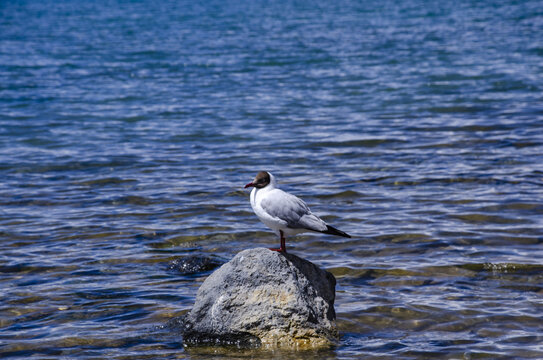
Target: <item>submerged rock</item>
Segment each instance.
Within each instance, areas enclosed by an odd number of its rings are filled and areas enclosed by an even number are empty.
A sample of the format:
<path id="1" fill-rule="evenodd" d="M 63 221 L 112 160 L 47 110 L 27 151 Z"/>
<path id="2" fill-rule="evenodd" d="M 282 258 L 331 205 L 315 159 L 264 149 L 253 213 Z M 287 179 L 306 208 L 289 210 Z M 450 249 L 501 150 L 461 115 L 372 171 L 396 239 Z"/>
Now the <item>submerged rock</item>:
<path id="1" fill-rule="evenodd" d="M 194 307 L 185 317 L 182 331 L 185 344 L 197 344 L 208 345 L 217 344 L 228 345 L 241 339 L 248 344 L 255 346 L 275 347 L 301 349 L 328 346 L 334 344 L 338 337 L 334 307 L 336 281 L 332 274 L 321 269 L 312 263 L 291 254 L 280 253 L 261 248 L 242 251 L 208 277 L 198 291 Z"/>
<path id="2" fill-rule="evenodd" d="M 186 256 L 188 257 L 179 258 L 172 261 L 168 263 L 168 270 L 177 272 L 184 275 L 193 274 L 206 271 L 212 270 L 218 267 L 223 263 L 218 260 L 213 258 L 200 256 Z"/>

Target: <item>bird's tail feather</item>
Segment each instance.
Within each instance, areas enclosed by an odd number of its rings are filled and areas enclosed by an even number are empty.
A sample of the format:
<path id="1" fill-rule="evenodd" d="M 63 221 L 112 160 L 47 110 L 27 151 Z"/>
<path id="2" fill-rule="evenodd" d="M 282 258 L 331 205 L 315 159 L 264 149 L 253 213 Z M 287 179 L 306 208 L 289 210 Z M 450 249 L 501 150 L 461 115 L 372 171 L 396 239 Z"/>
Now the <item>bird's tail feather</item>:
<path id="1" fill-rule="evenodd" d="M 345 237 L 347 238 L 351 238 L 351 236 L 344 232 L 333 227 L 329 225 L 325 225 L 327 226 L 327 230 L 321 232 L 327 234 L 328 234 Z"/>

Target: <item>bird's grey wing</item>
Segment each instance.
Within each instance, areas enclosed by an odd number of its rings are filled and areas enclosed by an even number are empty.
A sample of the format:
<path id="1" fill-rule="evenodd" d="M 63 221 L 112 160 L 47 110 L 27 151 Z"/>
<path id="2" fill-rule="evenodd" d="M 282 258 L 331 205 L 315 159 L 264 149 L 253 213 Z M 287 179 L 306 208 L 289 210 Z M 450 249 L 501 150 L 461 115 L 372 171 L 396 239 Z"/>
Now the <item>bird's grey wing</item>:
<path id="1" fill-rule="evenodd" d="M 270 215 L 286 222 L 288 227 L 293 229 L 300 228 L 316 231 L 322 231 L 326 230 L 326 224 L 311 212 L 303 200 L 295 196 L 276 189 L 263 199 L 262 198 L 261 204 L 262 208 Z"/>
<path id="2" fill-rule="evenodd" d="M 299 219 L 297 228 L 298 227 L 320 232 L 325 231 L 327 230 L 327 226 L 325 222 L 321 219 L 315 215 L 311 213 L 304 215 Z"/>

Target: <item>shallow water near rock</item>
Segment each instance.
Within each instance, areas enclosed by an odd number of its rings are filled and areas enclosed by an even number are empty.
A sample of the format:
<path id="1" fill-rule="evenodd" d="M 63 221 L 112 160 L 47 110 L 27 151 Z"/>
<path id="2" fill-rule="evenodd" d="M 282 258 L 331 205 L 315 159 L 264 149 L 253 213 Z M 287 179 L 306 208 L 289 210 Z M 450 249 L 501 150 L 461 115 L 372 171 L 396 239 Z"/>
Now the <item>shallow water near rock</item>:
<path id="1" fill-rule="evenodd" d="M 329 359 L 543 358 L 543 83 L 543 17 L 539 1 L 423 3 L 413 1 L 265 2 L 145 2 L 11 1 L 0 4 L 0 305 L 0 357 L 36 359 L 83 358 L 133 359 L 230 357 L 235 358 L 295 358 L 306 356 Z M 333 349 L 305 354 L 236 349 L 186 350 L 171 321 L 191 309 L 198 288 L 210 271 L 185 274 L 168 270 L 168 263 L 190 256 L 228 260 L 245 248 L 278 246 L 278 240 L 252 213 L 244 186 L 260 169 L 273 172 L 283 188 L 303 198 L 317 215 L 354 237 L 350 239 L 308 233 L 286 241 L 288 250 L 333 273 L 337 280 L 335 306 L 342 341 Z"/>

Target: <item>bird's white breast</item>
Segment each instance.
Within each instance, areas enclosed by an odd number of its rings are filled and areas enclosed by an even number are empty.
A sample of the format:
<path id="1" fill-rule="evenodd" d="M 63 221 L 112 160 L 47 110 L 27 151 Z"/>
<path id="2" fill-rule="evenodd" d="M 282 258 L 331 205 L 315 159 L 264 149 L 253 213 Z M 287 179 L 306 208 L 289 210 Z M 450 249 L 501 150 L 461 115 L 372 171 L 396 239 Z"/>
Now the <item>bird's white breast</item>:
<path id="1" fill-rule="evenodd" d="M 276 217 L 270 215 L 263 209 L 261 205 L 261 201 L 268 195 L 271 189 L 269 190 L 266 188 L 259 189 L 254 187 L 250 195 L 250 200 L 253 210 L 259 219 L 267 226 L 276 232 L 287 229 L 287 222 Z"/>

